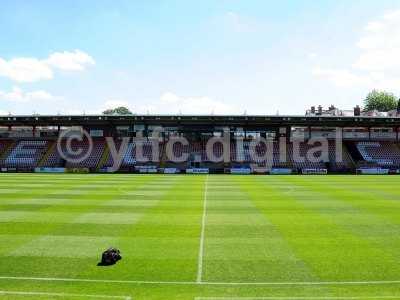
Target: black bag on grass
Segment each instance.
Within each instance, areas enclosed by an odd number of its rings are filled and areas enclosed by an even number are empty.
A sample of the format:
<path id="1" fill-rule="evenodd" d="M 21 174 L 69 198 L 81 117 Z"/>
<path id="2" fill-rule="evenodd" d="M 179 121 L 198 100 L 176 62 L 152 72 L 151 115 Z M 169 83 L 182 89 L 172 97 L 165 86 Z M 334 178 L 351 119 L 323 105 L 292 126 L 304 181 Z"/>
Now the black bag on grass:
<path id="1" fill-rule="evenodd" d="M 98 264 L 104 266 L 116 264 L 115 263 L 123 258 L 121 256 L 119 250 L 115 248 L 110 248 L 103 252 L 101 260 L 102 261 Z"/>

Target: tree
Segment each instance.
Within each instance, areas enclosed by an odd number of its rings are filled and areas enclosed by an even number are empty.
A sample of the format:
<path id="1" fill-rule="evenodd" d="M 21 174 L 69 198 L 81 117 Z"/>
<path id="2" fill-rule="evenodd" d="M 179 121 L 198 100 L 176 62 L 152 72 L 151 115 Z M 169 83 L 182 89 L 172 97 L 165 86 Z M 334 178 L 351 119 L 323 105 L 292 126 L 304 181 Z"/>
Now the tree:
<path id="1" fill-rule="evenodd" d="M 398 101 L 395 95 L 391 93 L 384 91 L 372 90 L 374 91 L 370 92 L 364 100 L 364 109 L 365 111 L 369 111 L 376 110 L 380 112 L 385 112 L 397 109 Z"/>
<path id="2" fill-rule="evenodd" d="M 104 115 L 130 115 L 134 114 L 127 108 L 122 106 L 112 109 L 108 109 L 104 111 L 103 112 Z"/>

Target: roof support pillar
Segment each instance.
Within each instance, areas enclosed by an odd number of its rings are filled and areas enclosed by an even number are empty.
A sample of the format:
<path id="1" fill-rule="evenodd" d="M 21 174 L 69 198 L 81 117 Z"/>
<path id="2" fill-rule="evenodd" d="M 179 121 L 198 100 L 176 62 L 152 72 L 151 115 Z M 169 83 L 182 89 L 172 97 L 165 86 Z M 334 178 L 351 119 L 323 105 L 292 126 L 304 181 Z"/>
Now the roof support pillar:
<path id="1" fill-rule="evenodd" d="M 291 130 L 291 126 L 286 126 L 286 142 L 289 143 L 290 143 L 291 135 L 292 131 Z"/>

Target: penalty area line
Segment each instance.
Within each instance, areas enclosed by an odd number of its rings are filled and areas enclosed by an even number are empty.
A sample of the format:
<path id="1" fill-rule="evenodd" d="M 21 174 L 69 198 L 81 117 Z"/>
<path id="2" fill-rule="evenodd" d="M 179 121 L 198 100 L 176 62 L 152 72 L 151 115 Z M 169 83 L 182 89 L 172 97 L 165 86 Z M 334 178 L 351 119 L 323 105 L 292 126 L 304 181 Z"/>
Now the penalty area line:
<path id="1" fill-rule="evenodd" d="M 202 218 L 201 231 L 199 247 L 198 264 L 197 283 L 201 283 L 202 281 L 203 267 L 204 245 L 205 232 L 206 220 L 207 200 L 208 185 L 208 181 L 209 175 L 207 174 L 205 182 L 204 194 L 203 205 L 203 213 Z"/>
<path id="2" fill-rule="evenodd" d="M 303 296 L 299 297 L 284 297 L 280 296 L 272 297 L 274 296 L 268 297 L 196 297 L 195 300 L 358 300 L 371 299 L 375 300 L 386 299 L 399 299 L 400 296 L 389 296 L 339 296 L 338 297 L 332 296 L 321 297 L 315 296 L 307 297 Z"/>
<path id="3" fill-rule="evenodd" d="M 194 281 L 158 281 L 124 280 L 89 279 L 81 278 L 36 277 L 24 277 L 4 276 L 0 276 L 0 280 L 36 281 L 45 281 L 54 282 L 58 281 L 63 282 L 76 282 L 99 283 L 107 283 L 111 284 L 115 283 L 124 284 L 131 284 L 168 285 L 203 285 L 226 286 L 311 286 L 332 285 L 330 286 L 339 285 L 400 285 L 400 280 L 384 281 L 342 281 L 308 282 L 210 282 L 204 281 L 200 282 Z"/>
<path id="4" fill-rule="evenodd" d="M 132 300 L 132 297 L 128 296 L 119 296 L 91 294 L 85 294 L 63 293 L 54 293 L 48 292 L 18 291 L 14 291 L 0 290 L 0 296 L 3 295 L 25 296 L 37 296 L 64 297 L 72 297 L 70 298 L 77 297 L 82 298 L 82 297 L 86 298 L 101 299 L 115 299 L 128 300 Z"/>

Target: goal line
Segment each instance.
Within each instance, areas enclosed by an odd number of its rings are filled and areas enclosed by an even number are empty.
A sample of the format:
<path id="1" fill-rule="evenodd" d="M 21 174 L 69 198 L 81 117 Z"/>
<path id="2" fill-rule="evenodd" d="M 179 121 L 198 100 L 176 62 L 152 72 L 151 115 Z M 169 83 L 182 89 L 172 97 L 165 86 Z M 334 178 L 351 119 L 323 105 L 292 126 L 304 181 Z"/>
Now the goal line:
<path id="1" fill-rule="evenodd" d="M 6 276 L 0 276 L 0 280 L 36 281 L 45 281 L 54 282 L 58 281 L 63 282 L 77 282 L 100 283 L 134 284 L 167 285 L 209 285 L 232 286 L 314 286 L 327 285 L 325 286 L 344 285 L 353 285 L 357 286 L 366 285 L 400 285 L 400 280 L 384 281 L 322 281 L 300 282 L 216 282 L 204 281 L 200 282 L 194 281 L 155 281 L 133 280 L 118 280 L 96 279 L 74 278 L 44 277 L 28 277 Z"/>
<path id="2" fill-rule="evenodd" d="M 40 297 L 42 296 L 59 297 L 63 298 L 67 297 L 72 298 L 76 298 L 74 297 L 80 298 L 85 297 L 83 298 L 98 299 L 113 299 L 128 300 L 132 300 L 132 297 L 128 296 L 119 296 L 92 294 L 86 294 L 64 293 L 57 293 L 45 292 L 23 291 L 22 291 L 0 290 L 0 296 L 3 295 L 25 296 L 36 296 Z"/>

